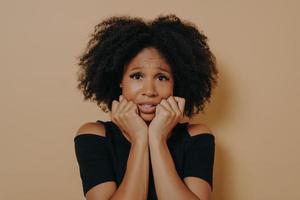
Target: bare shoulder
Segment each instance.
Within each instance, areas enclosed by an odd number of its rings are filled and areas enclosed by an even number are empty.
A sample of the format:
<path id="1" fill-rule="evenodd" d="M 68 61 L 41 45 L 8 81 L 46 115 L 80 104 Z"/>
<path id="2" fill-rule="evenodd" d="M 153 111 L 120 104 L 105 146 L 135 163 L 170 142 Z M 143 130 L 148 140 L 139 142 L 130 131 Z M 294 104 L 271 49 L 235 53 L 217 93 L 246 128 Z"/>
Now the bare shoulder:
<path id="1" fill-rule="evenodd" d="M 105 129 L 105 128 L 104 124 L 95 122 L 87 122 L 80 126 L 78 130 L 77 131 L 76 136 L 78 135 L 87 134 L 87 133 L 91 134 L 95 134 L 101 136 L 106 136 Z"/>
<path id="2" fill-rule="evenodd" d="M 188 124 L 188 131 L 190 135 L 190 136 L 194 136 L 199 134 L 208 133 L 212 134 L 212 130 L 205 124 L 203 123 L 200 123 L 196 124 Z"/>

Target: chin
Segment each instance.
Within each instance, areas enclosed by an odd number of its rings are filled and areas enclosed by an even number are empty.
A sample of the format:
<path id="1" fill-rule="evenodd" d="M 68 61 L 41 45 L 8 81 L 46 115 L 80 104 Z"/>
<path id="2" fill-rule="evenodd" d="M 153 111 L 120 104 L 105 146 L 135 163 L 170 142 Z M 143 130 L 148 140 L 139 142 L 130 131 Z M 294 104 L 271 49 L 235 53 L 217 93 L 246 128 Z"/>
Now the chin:
<path id="1" fill-rule="evenodd" d="M 151 122 L 155 116 L 155 113 L 151 114 L 140 113 L 141 118 L 145 121 L 147 122 Z"/>

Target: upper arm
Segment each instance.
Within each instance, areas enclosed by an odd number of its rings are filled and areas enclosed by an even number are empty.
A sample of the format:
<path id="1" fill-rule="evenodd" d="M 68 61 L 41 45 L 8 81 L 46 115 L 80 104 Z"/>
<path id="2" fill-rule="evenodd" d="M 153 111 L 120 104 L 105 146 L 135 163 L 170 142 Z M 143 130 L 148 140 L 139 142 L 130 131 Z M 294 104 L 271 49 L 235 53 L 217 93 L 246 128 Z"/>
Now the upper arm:
<path id="1" fill-rule="evenodd" d="M 209 184 L 204 180 L 200 178 L 196 177 L 185 177 L 184 180 L 184 182 L 186 185 L 190 190 L 192 192 L 200 199 L 203 200 L 210 200 L 211 198 L 211 188 Z"/>
<path id="2" fill-rule="evenodd" d="M 90 189 L 87 192 L 85 196 L 87 200 L 106 200 L 110 199 L 114 192 L 116 191 L 117 187 L 115 182 L 113 181 L 108 181 L 101 183 L 94 186 Z M 101 136 L 106 136 L 105 131 L 105 126 L 101 123 L 90 122 L 83 124 L 77 131 L 76 136 L 78 135 L 89 134 L 93 134 Z"/>
<path id="3" fill-rule="evenodd" d="M 76 135 L 87 134 L 85 133 L 90 133 L 102 136 L 106 136 L 105 129 L 104 125 L 101 123 L 91 122 L 87 122 L 80 126 L 80 127 L 77 131 Z"/>
<path id="4" fill-rule="evenodd" d="M 187 187 L 198 197 L 202 200 L 210 200 L 211 198 L 211 193 L 212 189 L 208 182 L 198 177 L 189 176 L 184 178 L 184 181 Z M 194 136 L 205 133 L 209 133 L 213 132 L 211 130 L 207 125 L 203 124 L 190 124 L 188 128 L 188 133 L 189 131 L 190 136 Z"/>
<path id="5" fill-rule="evenodd" d="M 97 185 L 91 188 L 86 194 L 86 199 L 89 200 L 109 200 L 117 189 L 116 183 L 112 181 L 108 181 Z"/>
<path id="6" fill-rule="evenodd" d="M 204 133 L 210 133 L 212 132 L 210 128 L 205 124 L 189 124 L 188 129 L 188 133 L 189 131 L 190 136 L 193 136 Z"/>

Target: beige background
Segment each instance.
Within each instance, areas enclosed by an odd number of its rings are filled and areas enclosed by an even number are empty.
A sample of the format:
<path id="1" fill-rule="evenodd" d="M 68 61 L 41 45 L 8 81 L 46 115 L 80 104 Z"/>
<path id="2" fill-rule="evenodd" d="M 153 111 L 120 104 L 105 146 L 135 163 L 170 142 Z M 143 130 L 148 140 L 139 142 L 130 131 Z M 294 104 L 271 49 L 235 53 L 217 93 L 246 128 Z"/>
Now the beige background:
<path id="1" fill-rule="evenodd" d="M 299 185 L 300 173 L 299 144 L 300 140 L 299 115 L 299 86 L 300 82 L 299 69 L 299 18 L 299 1 L 286 0 L 218 1 L 205 0 L 165 1 L 76 1 L 66 0 L 40 1 L 36 0 L 18 1 L 2 1 L 0 3 L 0 22 L 1 26 L 0 39 L 1 92 L 0 189 L 0 199 L 45 200 L 62 199 L 67 200 L 84 199 L 82 191 L 78 168 L 74 153 L 73 138 L 76 131 L 82 123 L 99 119 L 108 120 L 108 115 L 102 113 L 94 103 L 83 101 L 83 96 L 76 89 L 77 57 L 82 51 L 94 26 L 105 17 L 117 14 L 127 14 L 152 19 L 159 14 L 174 13 L 180 17 L 194 22 L 209 38 L 209 43 L 218 60 L 218 66 L 220 73 L 219 85 L 206 109 L 206 115 L 196 116 L 191 122 L 204 122 L 210 126 L 216 137 L 216 155 L 214 173 L 214 190 L 213 195 L 215 200 L 279 200 L 286 199 L 293 200 L 300 199 Z"/>

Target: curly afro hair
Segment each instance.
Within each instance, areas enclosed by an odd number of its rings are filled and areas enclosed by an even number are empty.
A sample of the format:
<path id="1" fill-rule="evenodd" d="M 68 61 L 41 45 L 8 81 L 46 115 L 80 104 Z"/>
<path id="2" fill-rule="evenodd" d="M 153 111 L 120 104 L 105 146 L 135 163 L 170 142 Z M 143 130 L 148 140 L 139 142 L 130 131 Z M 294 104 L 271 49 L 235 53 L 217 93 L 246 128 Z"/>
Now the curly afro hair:
<path id="1" fill-rule="evenodd" d="M 161 15 L 152 21 L 146 21 L 138 17 L 122 16 L 116 16 L 110 17 L 104 20 L 96 26 L 93 32 L 85 50 L 79 58 L 78 84 L 77 88 L 83 92 L 85 100 L 89 99 L 95 102 L 105 112 L 111 111 L 112 101 L 117 100 L 122 91 L 119 85 L 122 79 L 123 72 L 124 68 L 134 56 L 138 54 L 144 47 L 154 47 L 163 55 L 172 69 L 174 80 L 174 88 L 173 95 L 185 98 L 185 104 L 184 115 L 190 118 L 194 115 L 204 111 L 204 104 L 210 100 L 212 89 L 217 83 L 217 77 L 216 60 L 207 43 L 207 37 L 197 29 L 195 25 L 190 22 L 183 21 L 173 14 L 168 15 Z"/>

